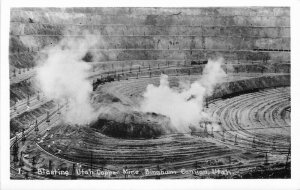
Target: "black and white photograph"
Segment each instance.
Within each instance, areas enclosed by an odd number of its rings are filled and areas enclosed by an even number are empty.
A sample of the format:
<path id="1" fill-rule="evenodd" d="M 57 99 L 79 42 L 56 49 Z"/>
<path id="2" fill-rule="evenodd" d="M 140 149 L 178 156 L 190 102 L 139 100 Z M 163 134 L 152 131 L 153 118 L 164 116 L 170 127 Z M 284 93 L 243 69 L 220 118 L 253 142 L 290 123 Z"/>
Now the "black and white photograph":
<path id="1" fill-rule="evenodd" d="M 298 127 L 291 124 L 291 64 L 297 64 L 291 61 L 291 6 L 212 6 L 150 7 L 121 6 L 117 7 L 81 7 L 69 5 L 68 7 L 29 7 L 9 7 L 9 17 L 5 18 L 9 24 L 7 65 L 9 108 L 7 112 L 9 124 L 0 128 L 7 128 L 8 133 L 0 134 L 9 138 L 9 154 L 3 155 L 9 161 L 9 178 L 10 182 L 49 180 L 87 180 L 98 181 L 139 180 L 143 181 L 152 180 L 158 181 L 187 179 L 201 181 L 207 179 L 220 180 L 237 179 L 284 179 L 291 180 L 292 158 L 291 127 Z"/>

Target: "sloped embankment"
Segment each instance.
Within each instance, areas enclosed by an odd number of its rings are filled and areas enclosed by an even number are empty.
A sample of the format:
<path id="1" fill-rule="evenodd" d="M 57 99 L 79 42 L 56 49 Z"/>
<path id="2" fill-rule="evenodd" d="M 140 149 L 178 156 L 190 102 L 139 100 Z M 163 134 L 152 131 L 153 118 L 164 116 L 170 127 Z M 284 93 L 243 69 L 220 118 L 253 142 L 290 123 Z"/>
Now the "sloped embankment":
<path id="1" fill-rule="evenodd" d="M 240 94 L 253 92 L 261 89 L 279 87 L 286 86 L 290 86 L 290 75 L 288 74 L 284 74 L 282 75 L 272 75 L 259 77 L 240 80 L 230 82 L 221 84 L 215 89 L 214 94 L 211 98 L 212 99 L 224 97 L 229 97 L 236 96 Z"/>
<path id="2" fill-rule="evenodd" d="M 49 110 L 55 107 L 55 105 L 53 101 L 49 101 L 42 105 L 38 108 L 28 111 L 25 112 L 14 118 L 10 120 L 10 134 L 11 138 L 15 133 L 15 132 L 19 132 L 23 129 L 27 129 L 31 124 L 35 124 L 34 123 L 37 118 L 39 120 L 41 116 L 45 115 L 47 112 Z"/>

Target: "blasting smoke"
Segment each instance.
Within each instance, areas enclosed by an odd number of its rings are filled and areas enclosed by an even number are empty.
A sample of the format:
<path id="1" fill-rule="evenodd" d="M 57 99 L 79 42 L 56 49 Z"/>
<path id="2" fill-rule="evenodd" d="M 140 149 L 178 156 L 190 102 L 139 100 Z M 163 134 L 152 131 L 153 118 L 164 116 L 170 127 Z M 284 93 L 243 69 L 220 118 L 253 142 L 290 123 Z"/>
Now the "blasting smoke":
<path id="1" fill-rule="evenodd" d="M 143 99 L 140 107 L 141 111 L 146 112 L 153 112 L 157 113 L 162 114 L 170 118 L 172 127 L 174 127 L 179 131 L 188 131 L 190 125 L 198 126 L 200 121 L 207 120 L 211 120 L 210 116 L 202 110 L 205 102 L 205 97 L 212 95 L 214 89 L 216 85 L 222 81 L 226 74 L 221 67 L 223 60 L 222 58 L 215 60 L 209 60 L 203 71 L 202 77 L 198 80 L 194 82 L 187 87 L 177 90 L 170 88 L 168 79 L 168 75 L 162 75 L 160 79 L 160 86 L 148 85 L 146 91 L 143 95 Z"/>
<path id="2" fill-rule="evenodd" d="M 37 77 L 37 81 L 42 91 L 47 98 L 60 102 L 62 104 L 68 100 L 69 104 L 69 108 L 65 115 L 65 121 L 66 121 L 72 124 L 84 124 L 89 122 L 97 117 L 97 115 L 90 102 L 90 95 L 92 91 L 92 83 L 87 79 L 88 73 L 91 68 L 90 64 L 82 60 L 88 52 L 88 50 L 96 46 L 99 41 L 99 39 L 94 36 L 88 35 L 84 35 L 86 36 L 73 38 L 64 37 L 58 44 L 53 47 L 47 47 L 42 50 L 42 55 L 38 60 Z"/>

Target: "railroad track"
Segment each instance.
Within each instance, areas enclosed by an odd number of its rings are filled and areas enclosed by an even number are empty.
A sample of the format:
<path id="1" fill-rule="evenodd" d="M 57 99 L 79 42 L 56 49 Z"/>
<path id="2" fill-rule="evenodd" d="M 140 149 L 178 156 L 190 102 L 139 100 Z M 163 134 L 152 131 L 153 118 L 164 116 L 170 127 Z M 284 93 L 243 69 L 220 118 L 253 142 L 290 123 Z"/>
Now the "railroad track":
<path id="1" fill-rule="evenodd" d="M 239 138 L 243 138 L 248 139 L 254 138 L 262 144 L 270 146 L 272 145 L 274 139 L 277 141 L 276 144 L 281 143 L 288 144 L 289 138 L 280 138 L 281 134 L 273 131 L 279 130 L 284 132 L 284 134 L 289 135 L 289 127 L 288 123 L 281 119 L 279 123 L 274 120 L 270 115 L 273 115 L 275 110 L 281 106 L 285 107 L 289 107 L 289 88 L 283 91 L 281 90 L 286 88 L 281 88 L 279 89 L 266 90 L 256 93 L 243 95 L 226 100 L 221 100 L 214 102 L 214 104 L 210 105 L 210 110 L 213 115 L 221 120 L 223 129 L 228 138 L 233 139 L 237 133 Z M 261 130 L 251 130 L 251 128 L 261 128 Z M 264 132 L 262 135 L 263 130 L 269 131 L 266 135 Z M 277 117 L 277 121 L 282 117 Z M 237 132 L 233 131 L 236 130 Z"/>
<path id="2" fill-rule="evenodd" d="M 157 139 L 131 140 L 117 139 L 103 135 L 92 130 L 88 130 L 84 129 L 77 132 L 67 133 L 61 127 L 59 133 L 56 133 L 56 137 L 45 139 L 43 143 L 38 143 L 37 146 L 40 151 L 48 154 L 51 158 L 72 164 L 79 163 L 83 166 L 88 168 L 91 160 L 90 153 L 93 152 L 93 168 L 108 166 L 104 169 L 111 170 L 116 170 L 125 165 L 131 168 L 137 168 L 146 167 L 155 169 L 157 163 L 163 168 L 171 167 L 176 168 L 184 167 L 191 168 L 196 161 L 202 161 L 206 160 L 217 159 L 228 156 L 238 156 L 246 150 L 261 153 L 268 152 L 272 154 L 286 154 L 290 145 L 287 142 L 279 141 L 275 144 L 276 152 L 271 152 L 272 141 L 270 141 L 271 135 L 266 137 L 255 130 L 251 133 L 251 128 L 244 128 L 239 125 L 240 115 L 248 113 L 249 117 L 241 117 L 249 122 L 256 122 L 256 120 L 251 120 L 253 117 L 262 120 L 260 127 L 266 129 L 273 123 L 280 127 L 289 123 L 284 120 L 276 120 L 272 118 L 282 115 L 283 111 L 289 106 L 279 103 L 290 96 L 280 96 L 280 89 L 276 89 L 268 93 L 268 90 L 250 94 L 237 96 L 237 99 L 231 98 L 233 106 L 228 108 L 226 101 L 219 99 L 211 101 L 208 109 L 215 115 L 222 118 L 222 127 L 227 131 L 226 141 L 222 142 L 222 133 L 218 132 L 214 132 L 214 138 L 204 139 L 191 135 L 173 134 L 167 135 Z M 101 88 L 110 93 L 119 94 L 121 98 L 135 96 L 142 92 L 145 87 L 150 83 L 155 84 L 159 84 L 159 77 L 155 78 L 114 82 L 114 85 L 103 85 Z M 221 168 L 234 168 L 238 169 L 254 167 L 262 164 L 264 161 L 254 161 L 250 163 L 245 163 L 242 165 L 232 164 L 228 165 L 224 164 Z M 176 86 L 179 80 L 178 77 L 187 78 L 192 80 L 197 80 L 198 76 L 178 76 L 171 77 L 170 86 Z M 269 99 L 275 103 L 270 106 L 267 102 L 259 103 L 261 99 L 255 97 L 256 95 L 265 96 L 270 96 Z M 260 143 L 260 147 L 255 148 L 251 148 L 252 136 L 256 136 Z M 78 142 L 72 143 L 70 136 L 62 136 L 68 134 L 74 137 L 79 137 Z M 260 113 L 271 112 L 270 114 L 265 114 L 257 116 L 249 114 L 257 112 L 258 109 Z M 29 135 L 35 129 L 32 125 L 24 134 Z M 259 102 L 254 104 L 255 109 L 251 110 L 251 99 Z M 239 134 L 239 139 L 237 146 L 234 140 L 235 134 Z M 71 140 L 65 147 L 58 142 Z M 261 75 L 252 73 L 245 76 L 248 77 L 256 77 Z M 54 152 L 55 149 L 65 150 L 63 154 Z M 53 142 L 53 147 L 49 149 L 45 146 Z M 47 118 L 43 118 L 37 125 L 41 125 Z M 11 148 L 14 144 L 14 138 L 11 139 Z M 55 111 L 50 114 L 51 118 L 55 113 Z M 270 160 L 270 163 L 276 163 L 274 162 Z M 75 136 L 79 134 L 83 136 Z M 284 109 L 277 108 L 284 107 Z M 241 75 L 241 78 L 245 77 Z"/>
<path id="3" fill-rule="evenodd" d="M 60 119 L 58 115 L 57 117 L 57 113 L 59 110 L 61 111 L 64 107 L 64 105 L 63 104 L 60 108 L 60 109 L 54 109 L 54 111 L 49 114 L 49 119 L 52 120 L 52 124 L 48 124 L 47 121 L 46 123 L 47 117 L 45 117 L 37 122 L 37 126 L 39 129 L 39 134 L 44 134 L 47 130 L 47 129 L 52 127 L 52 125 L 55 125 Z M 38 179 L 45 179 L 45 177 L 41 176 L 38 175 L 25 170 L 22 167 L 23 175 L 19 173 L 19 169 L 15 168 L 12 163 L 10 167 L 12 172 L 11 175 L 12 176 L 16 175 L 17 176 L 22 176 L 24 179 L 24 172 L 27 173 L 27 174 L 29 178 Z M 20 133 L 16 135 L 18 136 L 17 141 L 16 140 L 16 136 L 12 137 L 10 140 L 10 148 L 12 149 L 15 144 L 17 143 L 19 144 L 22 140 L 22 134 Z M 24 137 L 28 140 L 31 135 L 33 135 L 35 127 L 36 124 L 32 124 L 28 129 L 24 131 Z M 24 161 L 24 163 L 27 168 L 30 168 L 33 167 Z M 34 144 L 36 144 L 36 141 L 34 141 Z M 35 137 L 34 137 L 32 138 L 37 138 Z M 54 119 L 54 123 L 53 121 Z"/>

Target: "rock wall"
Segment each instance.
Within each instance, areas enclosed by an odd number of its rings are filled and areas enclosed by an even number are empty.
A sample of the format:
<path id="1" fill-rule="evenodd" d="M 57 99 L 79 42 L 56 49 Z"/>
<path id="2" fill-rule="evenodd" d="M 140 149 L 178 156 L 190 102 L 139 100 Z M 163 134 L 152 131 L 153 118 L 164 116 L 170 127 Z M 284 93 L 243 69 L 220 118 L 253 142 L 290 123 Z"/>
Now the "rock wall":
<path id="1" fill-rule="evenodd" d="M 91 34 L 101 36 L 102 42 L 94 52 L 99 55 L 94 62 L 123 61 L 126 65 L 128 60 L 165 60 L 172 61 L 185 60 L 189 61 L 205 59 L 222 55 L 230 63 L 239 60 L 269 60 L 276 63 L 290 62 L 290 8 L 268 7 L 220 8 L 214 8 L 61 8 L 11 8 L 10 45 L 11 65 L 18 67 L 29 67 L 31 61 L 34 65 L 34 55 L 44 47 L 55 45 L 64 35 L 75 34 L 74 38 L 78 37 L 87 31 Z"/>

